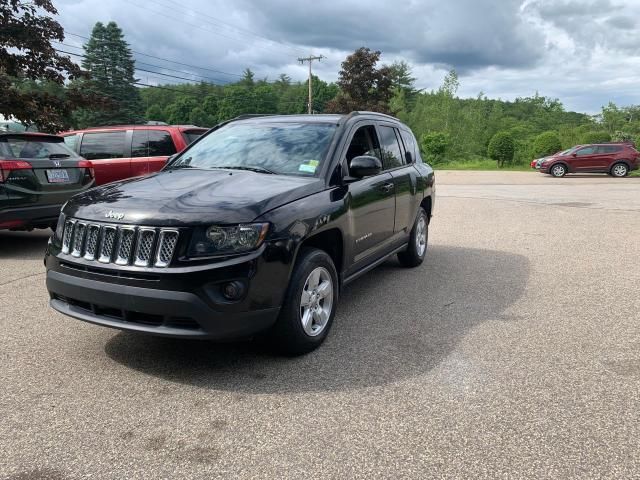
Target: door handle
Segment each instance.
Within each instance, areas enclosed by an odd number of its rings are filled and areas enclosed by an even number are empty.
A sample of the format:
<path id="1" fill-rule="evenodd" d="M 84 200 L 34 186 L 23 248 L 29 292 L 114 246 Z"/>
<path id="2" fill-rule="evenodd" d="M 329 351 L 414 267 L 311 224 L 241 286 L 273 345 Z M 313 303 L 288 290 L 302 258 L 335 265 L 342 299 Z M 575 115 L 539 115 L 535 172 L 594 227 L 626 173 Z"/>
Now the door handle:
<path id="1" fill-rule="evenodd" d="M 388 193 L 394 188 L 394 184 L 390 182 L 388 182 L 383 184 L 379 187 L 384 193 Z"/>

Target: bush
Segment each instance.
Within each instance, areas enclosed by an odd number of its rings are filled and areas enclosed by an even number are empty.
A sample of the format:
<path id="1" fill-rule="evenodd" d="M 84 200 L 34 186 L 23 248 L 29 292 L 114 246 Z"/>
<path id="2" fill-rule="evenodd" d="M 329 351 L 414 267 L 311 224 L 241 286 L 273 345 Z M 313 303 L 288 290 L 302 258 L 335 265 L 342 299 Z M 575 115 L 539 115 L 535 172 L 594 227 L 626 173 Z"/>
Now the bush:
<path id="1" fill-rule="evenodd" d="M 448 136 L 444 133 L 440 132 L 433 132 L 429 133 L 422 134 L 421 143 L 422 151 L 427 158 L 427 161 L 434 163 L 440 163 L 444 158 L 449 142 Z"/>
<path id="2" fill-rule="evenodd" d="M 535 158 L 547 156 L 562 150 L 561 142 L 558 135 L 554 132 L 549 131 L 539 134 L 535 139 L 533 147 L 533 154 Z"/>
<path id="3" fill-rule="evenodd" d="M 611 136 L 611 140 L 617 142 L 628 142 L 633 141 L 633 136 L 629 133 L 622 131 L 617 131 Z"/>
<path id="4" fill-rule="evenodd" d="M 581 141 L 582 144 L 588 144 L 610 142 L 611 140 L 611 136 L 608 132 L 604 131 L 591 131 L 583 135 Z"/>
<path id="5" fill-rule="evenodd" d="M 489 143 L 487 153 L 490 158 L 497 161 L 498 167 L 503 167 L 505 163 L 509 163 L 513 160 L 515 148 L 514 140 L 510 133 L 503 131 L 501 132 L 497 132 L 491 139 Z"/>

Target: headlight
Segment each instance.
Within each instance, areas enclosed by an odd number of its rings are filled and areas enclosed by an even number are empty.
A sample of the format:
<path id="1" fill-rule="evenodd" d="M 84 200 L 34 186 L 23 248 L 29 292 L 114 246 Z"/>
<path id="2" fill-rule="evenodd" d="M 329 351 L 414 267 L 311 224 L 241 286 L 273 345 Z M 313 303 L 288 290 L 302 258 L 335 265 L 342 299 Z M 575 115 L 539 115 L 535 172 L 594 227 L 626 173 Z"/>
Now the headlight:
<path id="1" fill-rule="evenodd" d="M 60 213 L 57 223 L 56 229 L 55 232 L 55 239 L 60 240 L 62 239 L 65 221 L 65 217 L 64 213 Z"/>
<path id="2" fill-rule="evenodd" d="M 266 236 L 269 224 L 267 223 L 257 223 L 253 224 L 245 224 L 234 226 L 213 226 L 197 229 L 194 234 L 191 244 L 190 251 L 190 256 L 205 256 L 248 252 L 257 248 L 262 244 Z"/>

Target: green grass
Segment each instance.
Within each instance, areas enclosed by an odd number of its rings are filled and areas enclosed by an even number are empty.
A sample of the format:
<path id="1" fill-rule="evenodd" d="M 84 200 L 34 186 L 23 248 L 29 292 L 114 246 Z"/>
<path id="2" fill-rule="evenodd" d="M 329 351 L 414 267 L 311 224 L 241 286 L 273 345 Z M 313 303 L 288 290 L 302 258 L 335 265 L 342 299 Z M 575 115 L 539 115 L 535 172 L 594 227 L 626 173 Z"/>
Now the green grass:
<path id="1" fill-rule="evenodd" d="M 459 161 L 455 161 L 433 165 L 435 170 L 470 170 L 519 171 L 535 171 L 528 165 L 509 165 L 499 169 L 495 161 L 488 159 L 473 159 L 475 160 Z"/>
<path id="2" fill-rule="evenodd" d="M 640 177 L 640 170 L 634 170 L 636 171 L 632 171 L 629 175 L 629 176 L 634 177 Z"/>

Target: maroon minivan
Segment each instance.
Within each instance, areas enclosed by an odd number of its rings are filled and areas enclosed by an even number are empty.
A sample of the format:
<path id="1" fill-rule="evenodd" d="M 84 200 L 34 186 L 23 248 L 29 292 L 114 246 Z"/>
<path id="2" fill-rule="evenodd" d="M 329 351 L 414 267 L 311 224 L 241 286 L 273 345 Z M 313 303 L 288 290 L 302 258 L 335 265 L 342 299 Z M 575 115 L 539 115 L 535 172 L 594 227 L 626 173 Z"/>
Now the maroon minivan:
<path id="1" fill-rule="evenodd" d="M 93 128 L 65 132 L 61 133 L 67 146 L 84 158 L 91 161 L 94 167 L 96 184 L 100 185 L 127 178 L 144 175 L 158 171 L 165 165 L 168 157 L 181 151 L 208 130 L 194 126 L 170 125 L 124 125 Z"/>
<path id="2" fill-rule="evenodd" d="M 634 144 L 630 142 L 624 142 L 616 143 L 609 143 L 582 145 L 577 146 L 546 158 L 540 164 L 539 171 L 557 177 L 562 177 L 568 173 L 607 173 L 615 177 L 625 177 L 630 171 L 638 169 L 640 153 L 636 150 Z"/>

